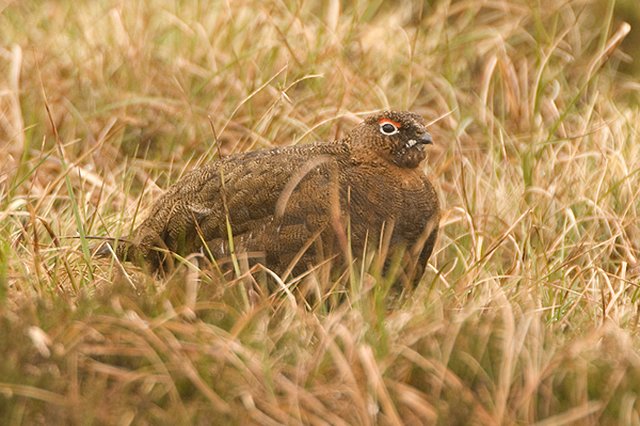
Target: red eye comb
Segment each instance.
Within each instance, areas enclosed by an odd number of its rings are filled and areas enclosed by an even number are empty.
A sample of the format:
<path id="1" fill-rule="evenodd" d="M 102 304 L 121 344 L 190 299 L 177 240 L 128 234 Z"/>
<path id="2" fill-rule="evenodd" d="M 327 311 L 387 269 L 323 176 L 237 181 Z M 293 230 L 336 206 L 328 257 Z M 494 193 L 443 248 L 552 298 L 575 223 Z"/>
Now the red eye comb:
<path id="1" fill-rule="evenodd" d="M 379 124 L 382 125 L 386 123 L 389 123 L 393 125 L 397 128 L 401 128 L 401 124 L 400 123 L 395 121 L 388 118 L 382 118 L 380 119 L 379 120 Z"/>

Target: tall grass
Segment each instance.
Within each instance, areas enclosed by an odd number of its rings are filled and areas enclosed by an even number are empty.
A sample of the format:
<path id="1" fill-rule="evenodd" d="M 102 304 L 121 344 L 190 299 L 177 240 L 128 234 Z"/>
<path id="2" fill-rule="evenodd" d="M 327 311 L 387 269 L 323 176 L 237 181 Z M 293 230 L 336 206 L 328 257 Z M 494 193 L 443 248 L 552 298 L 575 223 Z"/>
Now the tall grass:
<path id="1" fill-rule="evenodd" d="M 634 0 L 525 1 L 341 2 L 283 1 L 181 2 L 51 1 L 9 2 L 0 6 L 0 381 L 0 416 L 5 424 L 59 423 L 412 424 L 640 424 L 640 341 L 638 337 L 640 167 L 638 75 L 630 62 L 639 52 L 623 40 L 637 36 Z M 129 265 L 89 258 L 87 236 L 125 236 L 160 192 L 186 171 L 219 155 L 339 137 L 369 111 L 385 108 L 410 109 L 430 120 L 435 143 L 426 167 L 444 206 L 440 243 L 417 290 L 396 295 L 389 279 L 357 270 L 340 285 L 318 272 L 310 281 L 343 301 L 330 310 L 308 306 L 286 293 L 297 277 L 288 278 L 272 295 L 265 288 L 265 272 L 243 270 L 236 279 L 186 265 L 164 278 L 148 276 Z"/>

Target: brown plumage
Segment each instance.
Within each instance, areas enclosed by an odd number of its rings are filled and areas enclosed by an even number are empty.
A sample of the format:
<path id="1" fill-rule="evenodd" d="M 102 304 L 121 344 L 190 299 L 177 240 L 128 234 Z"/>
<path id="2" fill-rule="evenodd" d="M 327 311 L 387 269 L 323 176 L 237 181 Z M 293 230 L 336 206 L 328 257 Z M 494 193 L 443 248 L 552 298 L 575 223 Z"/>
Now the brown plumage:
<path id="1" fill-rule="evenodd" d="M 184 255 L 201 250 L 206 242 L 207 250 L 216 258 L 228 257 L 230 253 L 229 232 L 230 226 L 235 254 L 245 254 L 281 274 L 294 260 L 298 271 L 333 256 L 344 259 L 349 246 L 353 255 L 358 256 L 368 247 L 387 247 L 393 252 L 400 249 L 405 251 L 404 263 L 412 275 L 420 274 L 432 252 L 438 231 L 439 207 L 437 196 L 421 165 L 426 156 L 425 145 L 432 143 L 423 118 L 411 112 L 386 111 L 369 117 L 340 140 L 330 143 L 315 143 L 233 155 L 191 171 L 167 190 L 154 205 L 149 215 L 127 240 L 117 245 L 116 254 L 120 258 L 148 265 L 154 270 L 167 268 L 170 258 L 166 250 Z M 103 248 L 98 254 L 109 252 Z"/>

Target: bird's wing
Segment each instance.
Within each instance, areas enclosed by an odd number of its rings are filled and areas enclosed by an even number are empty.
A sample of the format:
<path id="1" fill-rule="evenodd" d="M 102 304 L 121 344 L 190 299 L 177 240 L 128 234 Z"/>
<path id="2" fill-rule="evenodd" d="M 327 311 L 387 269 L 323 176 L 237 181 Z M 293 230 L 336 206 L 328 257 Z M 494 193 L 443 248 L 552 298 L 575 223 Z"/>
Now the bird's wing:
<path id="1" fill-rule="evenodd" d="M 202 207 L 219 212 L 200 219 L 198 223 L 214 256 L 228 255 L 230 235 L 234 240 L 236 252 L 246 252 L 268 257 L 267 262 L 281 272 L 302 248 L 318 238 L 331 223 L 339 220 L 341 212 L 338 185 L 338 169 L 334 156 L 313 154 L 290 156 L 286 162 L 259 161 L 251 166 L 251 176 L 243 174 L 225 181 L 223 205 L 210 206 L 206 204 Z"/>
<path id="2" fill-rule="evenodd" d="M 292 148 L 233 156 L 190 172 L 168 190 L 154 205 L 149 216 L 135 231 L 131 239 L 132 245 L 124 248 L 122 254 L 130 258 L 140 257 L 152 263 L 158 263 L 151 254 L 154 247 L 164 248 L 177 253 L 187 253 L 195 251 L 205 242 L 214 242 L 214 247 L 223 241 L 222 248 L 228 247 L 229 231 L 244 250 L 261 250 L 277 255 L 280 251 L 294 249 L 305 239 L 326 225 L 332 211 L 329 187 L 337 172 L 333 156 L 320 154 L 312 147 L 292 147 Z"/>

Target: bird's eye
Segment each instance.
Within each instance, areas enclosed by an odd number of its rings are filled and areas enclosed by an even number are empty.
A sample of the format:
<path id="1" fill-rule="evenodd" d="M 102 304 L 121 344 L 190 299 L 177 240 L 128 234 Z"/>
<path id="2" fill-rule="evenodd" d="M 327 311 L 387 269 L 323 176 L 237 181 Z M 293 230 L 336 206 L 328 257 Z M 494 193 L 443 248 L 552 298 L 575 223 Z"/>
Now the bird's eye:
<path id="1" fill-rule="evenodd" d="M 398 132 L 398 129 L 394 124 L 387 122 L 380 125 L 380 132 L 386 135 L 392 135 Z"/>

